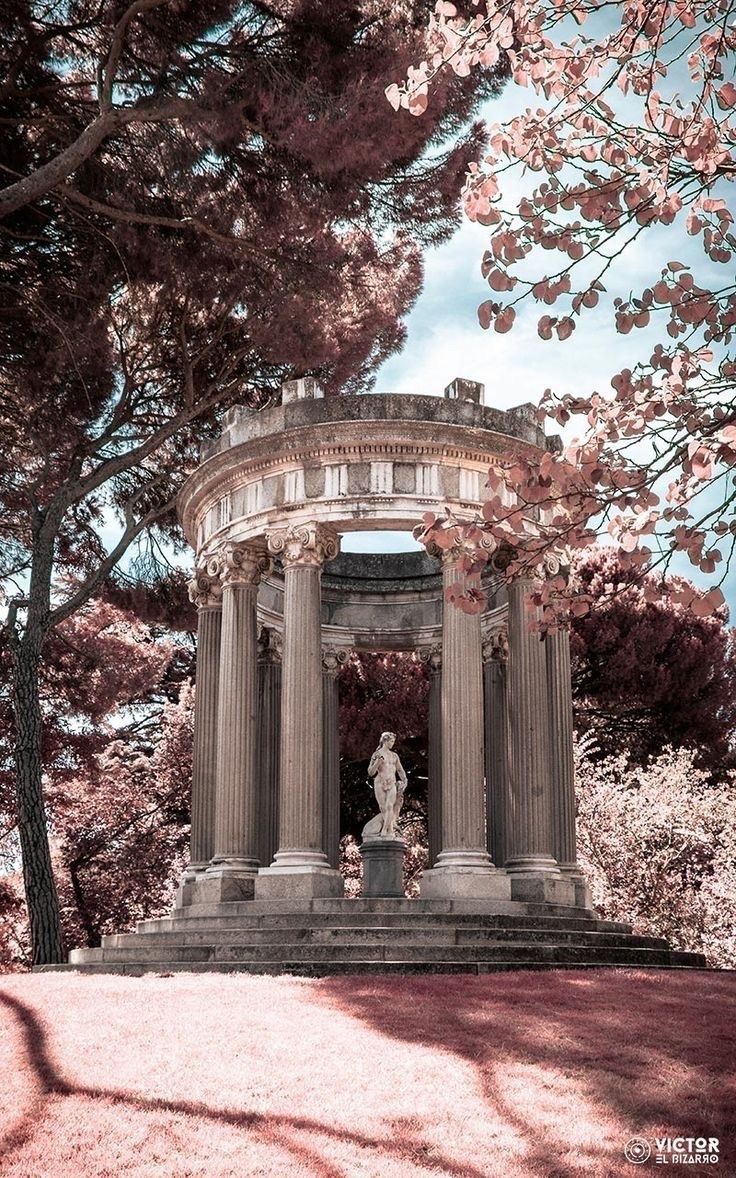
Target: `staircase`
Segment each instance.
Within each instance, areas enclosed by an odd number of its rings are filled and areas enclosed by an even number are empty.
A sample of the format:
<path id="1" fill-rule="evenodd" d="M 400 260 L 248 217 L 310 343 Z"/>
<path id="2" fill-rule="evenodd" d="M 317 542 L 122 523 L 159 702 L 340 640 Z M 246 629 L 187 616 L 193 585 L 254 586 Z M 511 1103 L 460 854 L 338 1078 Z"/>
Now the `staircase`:
<path id="1" fill-rule="evenodd" d="M 602 920 L 590 909 L 515 902 L 384 899 L 317 899 L 311 900 L 233 902 L 176 909 L 170 917 L 140 922 L 135 933 L 104 936 L 101 948 L 73 950 L 68 965 L 39 967 L 43 970 L 73 970 L 90 973 L 238 972 L 316 976 L 343 974 L 373 974 L 480 973 L 517 969 L 604 967 L 706 968 L 702 954 L 672 951 L 664 939 L 634 935 L 629 924 Z"/>

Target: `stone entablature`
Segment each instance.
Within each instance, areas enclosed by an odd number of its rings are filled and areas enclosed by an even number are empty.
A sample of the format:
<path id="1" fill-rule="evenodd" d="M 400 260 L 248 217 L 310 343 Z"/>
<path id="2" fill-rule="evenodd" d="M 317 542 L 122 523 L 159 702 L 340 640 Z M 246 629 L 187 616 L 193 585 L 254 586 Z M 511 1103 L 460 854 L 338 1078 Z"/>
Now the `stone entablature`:
<path id="1" fill-rule="evenodd" d="M 526 406 L 505 413 L 468 402 L 448 401 L 437 398 L 392 395 L 303 400 L 255 413 L 234 410 L 230 426 L 197 471 L 185 483 L 178 503 L 186 535 L 197 552 L 210 551 L 226 541 L 246 541 L 265 535 L 271 528 L 324 522 L 336 530 L 411 529 L 426 511 L 447 505 L 458 514 L 472 515 L 483 507 L 487 470 L 494 458 L 529 452 L 544 444 L 544 436 Z"/>
<path id="2" fill-rule="evenodd" d="M 443 606 L 442 578 L 437 561 L 420 551 L 396 554 L 343 553 L 324 567 L 321 586 L 321 621 L 324 641 L 343 649 L 372 650 L 421 651 L 441 641 Z M 283 570 L 276 562 L 273 568 L 261 581 L 258 606 L 259 622 L 279 632 L 283 623 Z M 498 630 L 506 615 L 506 592 L 502 576 L 492 574 L 486 583 L 490 608 L 482 615 L 482 632 L 485 639 Z"/>

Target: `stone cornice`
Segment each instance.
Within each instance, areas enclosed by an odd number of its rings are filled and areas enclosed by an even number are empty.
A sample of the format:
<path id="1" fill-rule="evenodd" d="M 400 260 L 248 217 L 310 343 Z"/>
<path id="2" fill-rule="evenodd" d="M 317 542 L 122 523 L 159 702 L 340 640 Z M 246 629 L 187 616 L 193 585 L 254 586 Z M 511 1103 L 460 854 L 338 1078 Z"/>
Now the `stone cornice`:
<path id="1" fill-rule="evenodd" d="M 232 491 L 258 478 L 297 468 L 387 460 L 410 462 L 425 462 L 457 468 L 459 464 L 485 471 L 494 458 L 530 455 L 538 452 L 538 447 L 522 438 L 462 424 L 372 419 L 330 422 L 329 427 L 307 426 L 279 434 L 249 439 L 211 456 L 188 478 L 181 490 L 178 503 L 180 517 L 190 543 L 196 545 L 196 522 L 213 506 Z M 441 496 L 418 493 L 410 496 L 417 505 L 418 515 L 426 504 L 436 504 Z"/>

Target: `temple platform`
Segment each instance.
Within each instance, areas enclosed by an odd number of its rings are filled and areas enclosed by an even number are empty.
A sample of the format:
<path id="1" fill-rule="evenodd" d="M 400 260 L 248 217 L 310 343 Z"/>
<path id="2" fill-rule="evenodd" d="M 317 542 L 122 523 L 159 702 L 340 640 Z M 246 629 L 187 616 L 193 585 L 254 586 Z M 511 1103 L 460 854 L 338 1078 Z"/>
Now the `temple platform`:
<path id="1" fill-rule="evenodd" d="M 177 908 L 170 917 L 140 922 L 135 933 L 104 936 L 101 948 L 73 950 L 68 965 L 44 966 L 40 970 L 136 975 L 177 972 L 239 972 L 309 976 L 364 974 L 484 973 L 501 970 L 597 967 L 672 968 L 706 968 L 705 958 L 701 954 L 673 951 L 664 939 L 633 934 L 629 924 L 603 920 L 590 908 L 511 901 L 374 899 L 252 900 Z"/>

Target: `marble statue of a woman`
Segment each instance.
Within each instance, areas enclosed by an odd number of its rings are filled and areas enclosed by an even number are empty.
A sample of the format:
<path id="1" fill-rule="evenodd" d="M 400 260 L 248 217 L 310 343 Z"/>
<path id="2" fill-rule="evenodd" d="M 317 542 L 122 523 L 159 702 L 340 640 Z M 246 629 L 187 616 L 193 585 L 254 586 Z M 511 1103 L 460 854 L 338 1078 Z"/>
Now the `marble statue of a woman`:
<path id="1" fill-rule="evenodd" d="M 396 825 L 402 806 L 407 777 L 398 755 L 392 750 L 397 736 L 391 732 L 385 732 L 381 735 L 379 745 L 371 757 L 368 769 L 368 776 L 373 779 L 374 789 L 380 813 L 368 822 L 362 832 L 363 838 L 397 838 Z"/>

